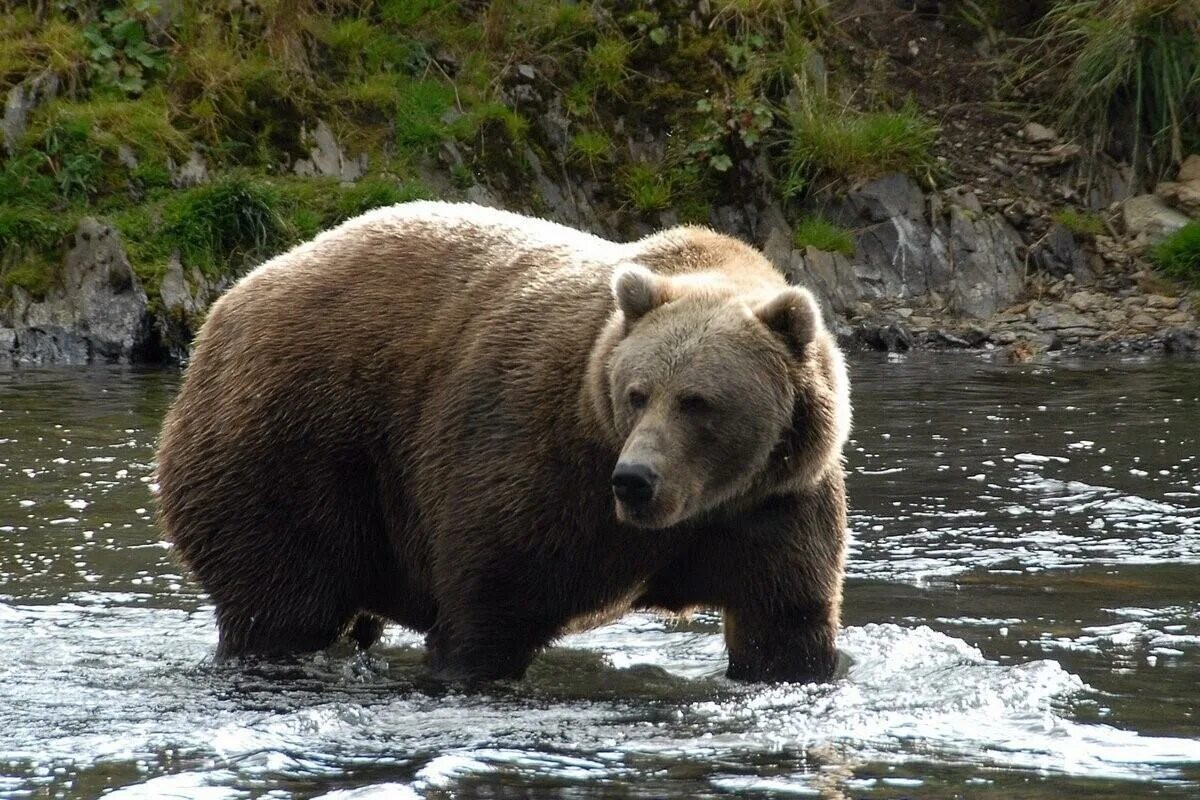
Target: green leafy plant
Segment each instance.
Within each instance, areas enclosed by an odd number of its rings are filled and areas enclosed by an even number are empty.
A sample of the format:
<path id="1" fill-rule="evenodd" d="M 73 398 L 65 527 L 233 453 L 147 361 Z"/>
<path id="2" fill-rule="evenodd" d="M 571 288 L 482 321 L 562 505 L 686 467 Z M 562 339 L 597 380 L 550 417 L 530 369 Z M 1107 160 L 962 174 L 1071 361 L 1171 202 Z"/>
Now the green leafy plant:
<path id="1" fill-rule="evenodd" d="M 1200 288 L 1200 222 L 1192 222 L 1177 231 L 1152 250 L 1151 257 L 1155 264 L 1161 272 L 1169 277 L 1189 283 Z"/>
<path id="2" fill-rule="evenodd" d="M 168 63 L 165 52 L 148 41 L 145 25 L 140 17 L 153 11 L 157 5 L 151 0 L 139 0 L 132 9 L 123 6 L 103 11 L 100 20 L 83 28 L 83 35 L 90 49 L 89 60 L 94 79 L 102 85 L 115 88 L 126 94 L 137 95 L 144 91 L 149 81 L 165 72 Z"/>
<path id="3" fill-rule="evenodd" d="M 796 248 L 801 249 L 809 247 L 828 252 L 839 253 L 848 257 L 853 256 L 855 249 L 855 242 L 852 231 L 819 216 L 804 219 L 796 225 L 793 235 L 793 242 Z"/>

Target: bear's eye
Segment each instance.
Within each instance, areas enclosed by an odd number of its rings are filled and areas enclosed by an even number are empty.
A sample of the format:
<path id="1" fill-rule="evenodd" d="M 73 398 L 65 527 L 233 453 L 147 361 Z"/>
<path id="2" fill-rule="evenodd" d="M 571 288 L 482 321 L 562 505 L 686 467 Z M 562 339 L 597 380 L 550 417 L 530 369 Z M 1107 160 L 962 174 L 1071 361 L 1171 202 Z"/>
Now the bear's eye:
<path id="1" fill-rule="evenodd" d="M 710 408 L 710 403 L 706 398 L 698 394 L 690 393 L 680 395 L 678 399 L 678 406 L 681 412 L 693 414 L 707 412 Z"/>
<path id="2" fill-rule="evenodd" d="M 645 407 L 648 401 L 648 396 L 644 391 L 637 389 L 630 389 L 628 393 L 628 402 L 633 409 L 641 409 Z"/>

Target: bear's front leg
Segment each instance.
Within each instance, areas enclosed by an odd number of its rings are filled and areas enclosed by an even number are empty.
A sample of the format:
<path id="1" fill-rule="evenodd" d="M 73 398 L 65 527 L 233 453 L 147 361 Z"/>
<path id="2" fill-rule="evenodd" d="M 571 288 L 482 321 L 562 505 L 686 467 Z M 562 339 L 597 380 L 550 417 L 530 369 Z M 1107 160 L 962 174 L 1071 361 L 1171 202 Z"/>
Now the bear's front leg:
<path id="1" fill-rule="evenodd" d="M 440 621 L 427 633 L 426 641 L 428 662 L 433 676 L 438 681 L 469 683 L 521 678 L 535 655 L 550 639 L 540 631 L 534 631 L 527 622 L 519 619 L 492 619 L 485 620 L 457 620 L 453 622 Z"/>
<path id="2" fill-rule="evenodd" d="M 724 629 L 729 661 L 726 676 L 733 680 L 761 682 L 827 682 L 833 677 L 837 661 L 835 639 L 838 626 L 837 612 L 833 603 L 801 603 L 782 605 L 776 608 L 727 608 L 724 613 Z"/>

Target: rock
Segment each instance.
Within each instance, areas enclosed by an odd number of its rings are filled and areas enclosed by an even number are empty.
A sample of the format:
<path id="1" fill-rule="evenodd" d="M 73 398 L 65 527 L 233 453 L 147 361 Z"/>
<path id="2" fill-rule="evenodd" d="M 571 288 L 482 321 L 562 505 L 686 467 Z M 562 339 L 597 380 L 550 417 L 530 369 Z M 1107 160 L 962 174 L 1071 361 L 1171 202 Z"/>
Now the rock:
<path id="1" fill-rule="evenodd" d="M 139 164 L 136 154 L 127 144 L 122 143 L 117 146 L 117 158 L 120 163 L 128 169 L 132 170 L 137 168 Z"/>
<path id="2" fill-rule="evenodd" d="M 943 344 L 957 348 L 969 348 L 973 345 L 965 339 L 943 330 L 938 330 L 935 337 Z"/>
<path id="3" fill-rule="evenodd" d="M 18 287 L 13 292 L 13 315 L 18 355 L 21 360 L 39 363 L 86 363 L 94 360 L 126 362 L 154 357 L 155 344 L 150 335 L 147 297 L 122 248 L 118 232 L 93 218 L 84 218 L 80 222 L 64 261 L 62 286 L 51 291 L 43 301 L 36 301 Z"/>
<path id="4" fill-rule="evenodd" d="M 1096 330 L 1092 319 L 1080 314 L 1066 304 L 1056 303 L 1051 307 L 1038 313 L 1034 321 L 1038 328 L 1043 331 L 1070 332 L 1084 330 Z"/>
<path id="5" fill-rule="evenodd" d="M 1159 319 L 1149 313 L 1141 312 L 1133 316 L 1129 319 L 1128 324 L 1131 328 L 1144 331 L 1153 330 L 1159 326 Z"/>
<path id="6" fill-rule="evenodd" d="M 184 275 L 179 253 L 175 251 L 169 257 L 166 269 L 160 285 L 160 294 L 164 309 L 169 312 L 178 312 L 189 314 L 196 312 L 196 304 L 190 292 Z"/>
<path id="7" fill-rule="evenodd" d="M 1157 294 L 1149 294 L 1144 297 L 1145 306 L 1149 308 L 1166 309 L 1175 309 L 1179 307 L 1180 303 L 1178 298 Z"/>
<path id="8" fill-rule="evenodd" d="M 301 128 L 300 141 L 310 147 L 308 159 L 300 159 L 293 166 L 294 173 L 303 176 L 320 176 L 333 177 L 345 182 L 357 181 L 366 171 L 369 162 L 365 153 L 353 159 L 348 157 L 339 144 L 332 130 L 324 120 L 319 119 L 314 130 L 310 131 L 302 124 Z"/>
<path id="9" fill-rule="evenodd" d="M 6 150 L 11 154 L 24 135 L 29 115 L 34 108 L 54 98 L 57 94 L 59 87 L 59 80 L 56 74 L 50 70 L 44 71 L 23 81 L 10 89 L 6 99 L 3 119 L 0 122 L 0 132 Z"/>
<path id="10" fill-rule="evenodd" d="M 1014 228 L 997 212 L 984 211 L 973 191 L 960 187 L 932 197 L 929 202 L 917 184 L 909 177 L 897 174 L 874 180 L 850 191 L 845 199 L 831 208 L 833 217 L 855 230 L 856 246 L 849 283 L 837 287 L 845 306 L 850 299 L 882 299 L 928 298 L 931 306 L 945 306 L 952 312 L 982 318 L 1011 303 L 1022 289 L 1025 262 L 1017 254 L 1023 243 Z"/>
<path id="11" fill-rule="evenodd" d="M 1178 355 L 1195 353 L 1200 352 L 1200 334 L 1196 330 L 1176 329 L 1164 336 L 1163 341 L 1164 351 L 1169 354 Z"/>
<path id="12" fill-rule="evenodd" d="M 1176 311 L 1163 317 L 1163 323 L 1168 325 L 1175 326 L 1184 325 L 1192 321 L 1191 315 L 1184 311 Z"/>
<path id="13" fill-rule="evenodd" d="M 208 182 L 209 176 L 205 159 L 198 149 L 193 148 L 189 155 L 188 160 L 182 165 L 177 166 L 172 159 L 168 159 L 168 169 L 171 176 L 171 183 L 176 188 L 186 188 L 203 184 Z"/>
<path id="14" fill-rule="evenodd" d="M 1108 299 L 1105 295 L 1084 290 L 1080 290 L 1070 295 L 1068 301 L 1073 308 L 1080 312 L 1088 312 L 1097 310 L 1107 305 Z"/>
<path id="15" fill-rule="evenodd" d="M 1033 144 L 1053 142 L 1058 140 L 1058 134 L 1052 129 L 1036 122 L 1028 122 L 1021 131 L 1021 135 L 1025 141 Z"/>
<path id="16" fill-rule="evenodd" d="M 536 79 L 537 75 L 536 69 L 531 64 L 519 64 L 516 68 L 517 74 L 521 77 L 527 80 L 532 81 Z"/>
<path id="17" fill-rule="evenodd" d="M 1180 182 L 1185 182 L 1200 181 L 1200 154 L 1191 154 L 1184 159 L 1178 171 L 1176 180 Z"/>
<path id="18" fill-rule="evenodd" d="M 1122 208 L 1126 230 L 1131 236 L 1142 237 L 1152 243 L 1158 242 L 1188 224 L 1189 218 L 1183 214 L 1167 206 L 1162 199 L 1152 194 L 1134 196 L 1125 201 Z"/>
<path id="19" fill-rule="evenodd" d="M 862 323 L 857 330 L 858 339 L 873 349 L 890 352 L 906 352 L 912 348 L 912 338 L 907 329 L 897 323 L 880 324 L 872 323 Z"/>
<path id="20" fill-rule="evenodd" d="M 1081 281 L 1088 282 L 1094 280 L 1094 275 L 1088 263 L 1086 256 L 1072 232 L 1063 225 L 1054 223 L 1043 239 L 1031 252 L 1032 259 L 1038 269 L 1054 277 L 1072 275 Z"/>
<path id="21" fill-rule="evenodd" d="M 1079 145 L 1072 143 L 1061 143 L 1049 149 L 1043 153 L 1036 153 L 1028 156 L 1028 161 L 1032 164 L 1042 166 L 1053 166 L 1066 164 L 1076 159 L 1081 154 L 1082 149 Z M 1064 190 L 1059 192 L 1064 198 L 1069 200 L 1074 199 L 1074 189 L 1064 185 Z"/>
<path id="22" fill-rule="evenodd" d="M 1194 179 L 1186 182 L 1161 182 L 1154 188 L 1155 195 L 1161 197 L 1165 202 L 1190 216 L 1200 218 L 1200 179 Z"/>
<path id="23" fill-rule="evenodd" d="M 0 326 L 0 361 L 10 359 L 16 347 L 16 330 L 13 328 Z"/>

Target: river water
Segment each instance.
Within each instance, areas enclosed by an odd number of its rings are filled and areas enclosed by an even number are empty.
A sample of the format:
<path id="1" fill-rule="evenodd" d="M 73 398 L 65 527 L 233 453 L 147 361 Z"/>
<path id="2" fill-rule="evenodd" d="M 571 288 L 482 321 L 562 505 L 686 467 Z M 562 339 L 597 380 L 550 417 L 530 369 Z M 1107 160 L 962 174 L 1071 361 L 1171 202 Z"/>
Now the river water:
<path id="1" fill-rule="evenodd" d="M 122 369 L 0 370 L 0 797 L 202 798 L 705 797 L 951 798 L 1200 797 L 1200 363 L 1113 361 L 1004 366 L 974 356 L 914 355 L 906 358 L 861 356 L 852 361 L 857 425 L 848 452 L 853 534 L 843 631 L 844 675 L 830 686 L 744 686 L 726 682 L 719 620 L 708 615 L 674 622 L 643 613 L 563 641 L 537 661 L 524 682 L 468 693 L 433 685 L 421 666 L 420 638 L 394 627 L 366 657 L 346 648 L 283 663 L 236 668 L 211 663 L 216 636 L 210 607 L 174 561 L 153 522 L 152 457 L 158 422 L 178 383 L 177 374 Z"/>

